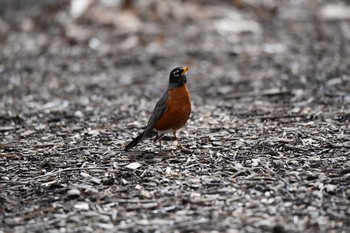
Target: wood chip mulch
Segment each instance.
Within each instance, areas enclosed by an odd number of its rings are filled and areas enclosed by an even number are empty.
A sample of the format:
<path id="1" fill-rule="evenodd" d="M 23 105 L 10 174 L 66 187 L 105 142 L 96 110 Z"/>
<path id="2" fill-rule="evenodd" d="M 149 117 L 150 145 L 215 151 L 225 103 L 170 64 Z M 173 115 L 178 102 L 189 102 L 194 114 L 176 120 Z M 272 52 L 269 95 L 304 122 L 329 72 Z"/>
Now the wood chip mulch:
<path id="1" fill-rule="evenodd" d="M 70 1 L 0 1 L 4 7 L 0 14 L 0 232 L 278 232 L 350 232 L 350 62 L 350 21 L 346 13 L 350 7 L 347 2 L 335 1 L 223 1 L 216 3 L 209 1 L 125 1 L 123 6 L 107 1 L 94 1 L 80 12 L 72 10 Z M 156 144 L 149 139 L 130 151 L 124 153 L 123 148 L 145 125 L 157 99 L 166 87 L 169 71 L 174 67 L 188 64 L 192 66 L 187 78 L 193 102 L 193 113 L 186 127 L 179 134 L 181 141 L 192 153 L 183 153 L 176 148 L 176 142 L 170 135 L 164 138 L 165 155 L 160 155 Z"/>

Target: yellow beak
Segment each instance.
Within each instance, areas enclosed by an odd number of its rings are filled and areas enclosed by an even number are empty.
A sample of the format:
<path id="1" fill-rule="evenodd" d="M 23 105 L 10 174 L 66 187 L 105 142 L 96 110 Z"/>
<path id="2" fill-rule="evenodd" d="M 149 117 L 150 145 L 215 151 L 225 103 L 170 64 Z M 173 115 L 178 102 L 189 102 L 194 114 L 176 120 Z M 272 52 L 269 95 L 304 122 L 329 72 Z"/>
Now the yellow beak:
<path id="1" fill-rule="evenodd" d="M 190 66 L 186 66 L 183 70 L 182 74 L 180 75 L 182 75 L 186 74 L 191 67 Z"/>

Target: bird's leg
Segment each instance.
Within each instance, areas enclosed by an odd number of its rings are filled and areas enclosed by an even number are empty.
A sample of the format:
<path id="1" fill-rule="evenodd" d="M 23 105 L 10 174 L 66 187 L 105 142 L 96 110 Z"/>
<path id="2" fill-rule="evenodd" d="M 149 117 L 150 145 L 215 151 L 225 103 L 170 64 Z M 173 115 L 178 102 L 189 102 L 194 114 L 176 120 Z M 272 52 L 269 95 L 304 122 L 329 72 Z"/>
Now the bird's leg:
<path id="1" fill-rule="evenodd" d="M 162 137 L 158 136 L 159 140 L 158 138 L 159 142 L 159 153 L 162 154 L 162 149 L 161 138 Z"/>
<path id="2" fill-rule="evenodd" d="M 159 135 L 157 134 L 155 138 L 153 140 L 154 144 L 158 139 L 159 141 Z"/>
<path id="3" fill-rule="evenodd" d="M 178 148 L 182 151 L 186 152 L 190 152 L 190 150 L 182 145 L 180 141 L 176 135 L 176 131 L 174 131 L 173 134 L 178 143 Z"/>

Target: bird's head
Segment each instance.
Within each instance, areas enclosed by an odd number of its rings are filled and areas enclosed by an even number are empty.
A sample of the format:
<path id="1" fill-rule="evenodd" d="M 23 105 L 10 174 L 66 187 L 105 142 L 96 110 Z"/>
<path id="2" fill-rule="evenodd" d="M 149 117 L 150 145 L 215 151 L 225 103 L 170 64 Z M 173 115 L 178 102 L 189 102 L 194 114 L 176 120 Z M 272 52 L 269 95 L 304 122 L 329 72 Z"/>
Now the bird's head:
<path id="1" fill-rule="evenodd" d="M 185 84 L 186 84 L 186 75 L 188 71 L 191 68 L 188 66 L 184 67 L 179 67 L 175 68 L 170 72 L 169 81 L 169 87 L 176 87 L 181 86 Z"/>

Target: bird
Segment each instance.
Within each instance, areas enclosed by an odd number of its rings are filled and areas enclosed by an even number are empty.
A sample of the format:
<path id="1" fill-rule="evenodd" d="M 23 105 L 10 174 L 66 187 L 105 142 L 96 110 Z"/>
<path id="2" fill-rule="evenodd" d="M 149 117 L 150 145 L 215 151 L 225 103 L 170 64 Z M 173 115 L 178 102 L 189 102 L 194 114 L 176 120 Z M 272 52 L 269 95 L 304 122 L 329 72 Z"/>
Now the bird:
<path id="1" fill-rule="evenodd" d="M 159 141 L 159 153 L 162 154 L 162 146 L 161 139 L 164 134 L 173 133 L 174 136 L 178 143 L 178 148 L 185 152 L 189 152 L 189 150 L 182 145 L 179 139 L 176 135 L 176 132 L 185 125 L 189 118 L 191 113 L 191 97 L 187 85 L 187 73 L 190 69 L 190 65 L 185 67 L 177 67 L 170 71 L 168 88 L 162 95 L 156 104 L 145 128 L 139 135 L 126 145 L 124 150 L 127 151 L 135 146 L 142 141 L 147 138 L 155 137 L 153 142 Z"/>

